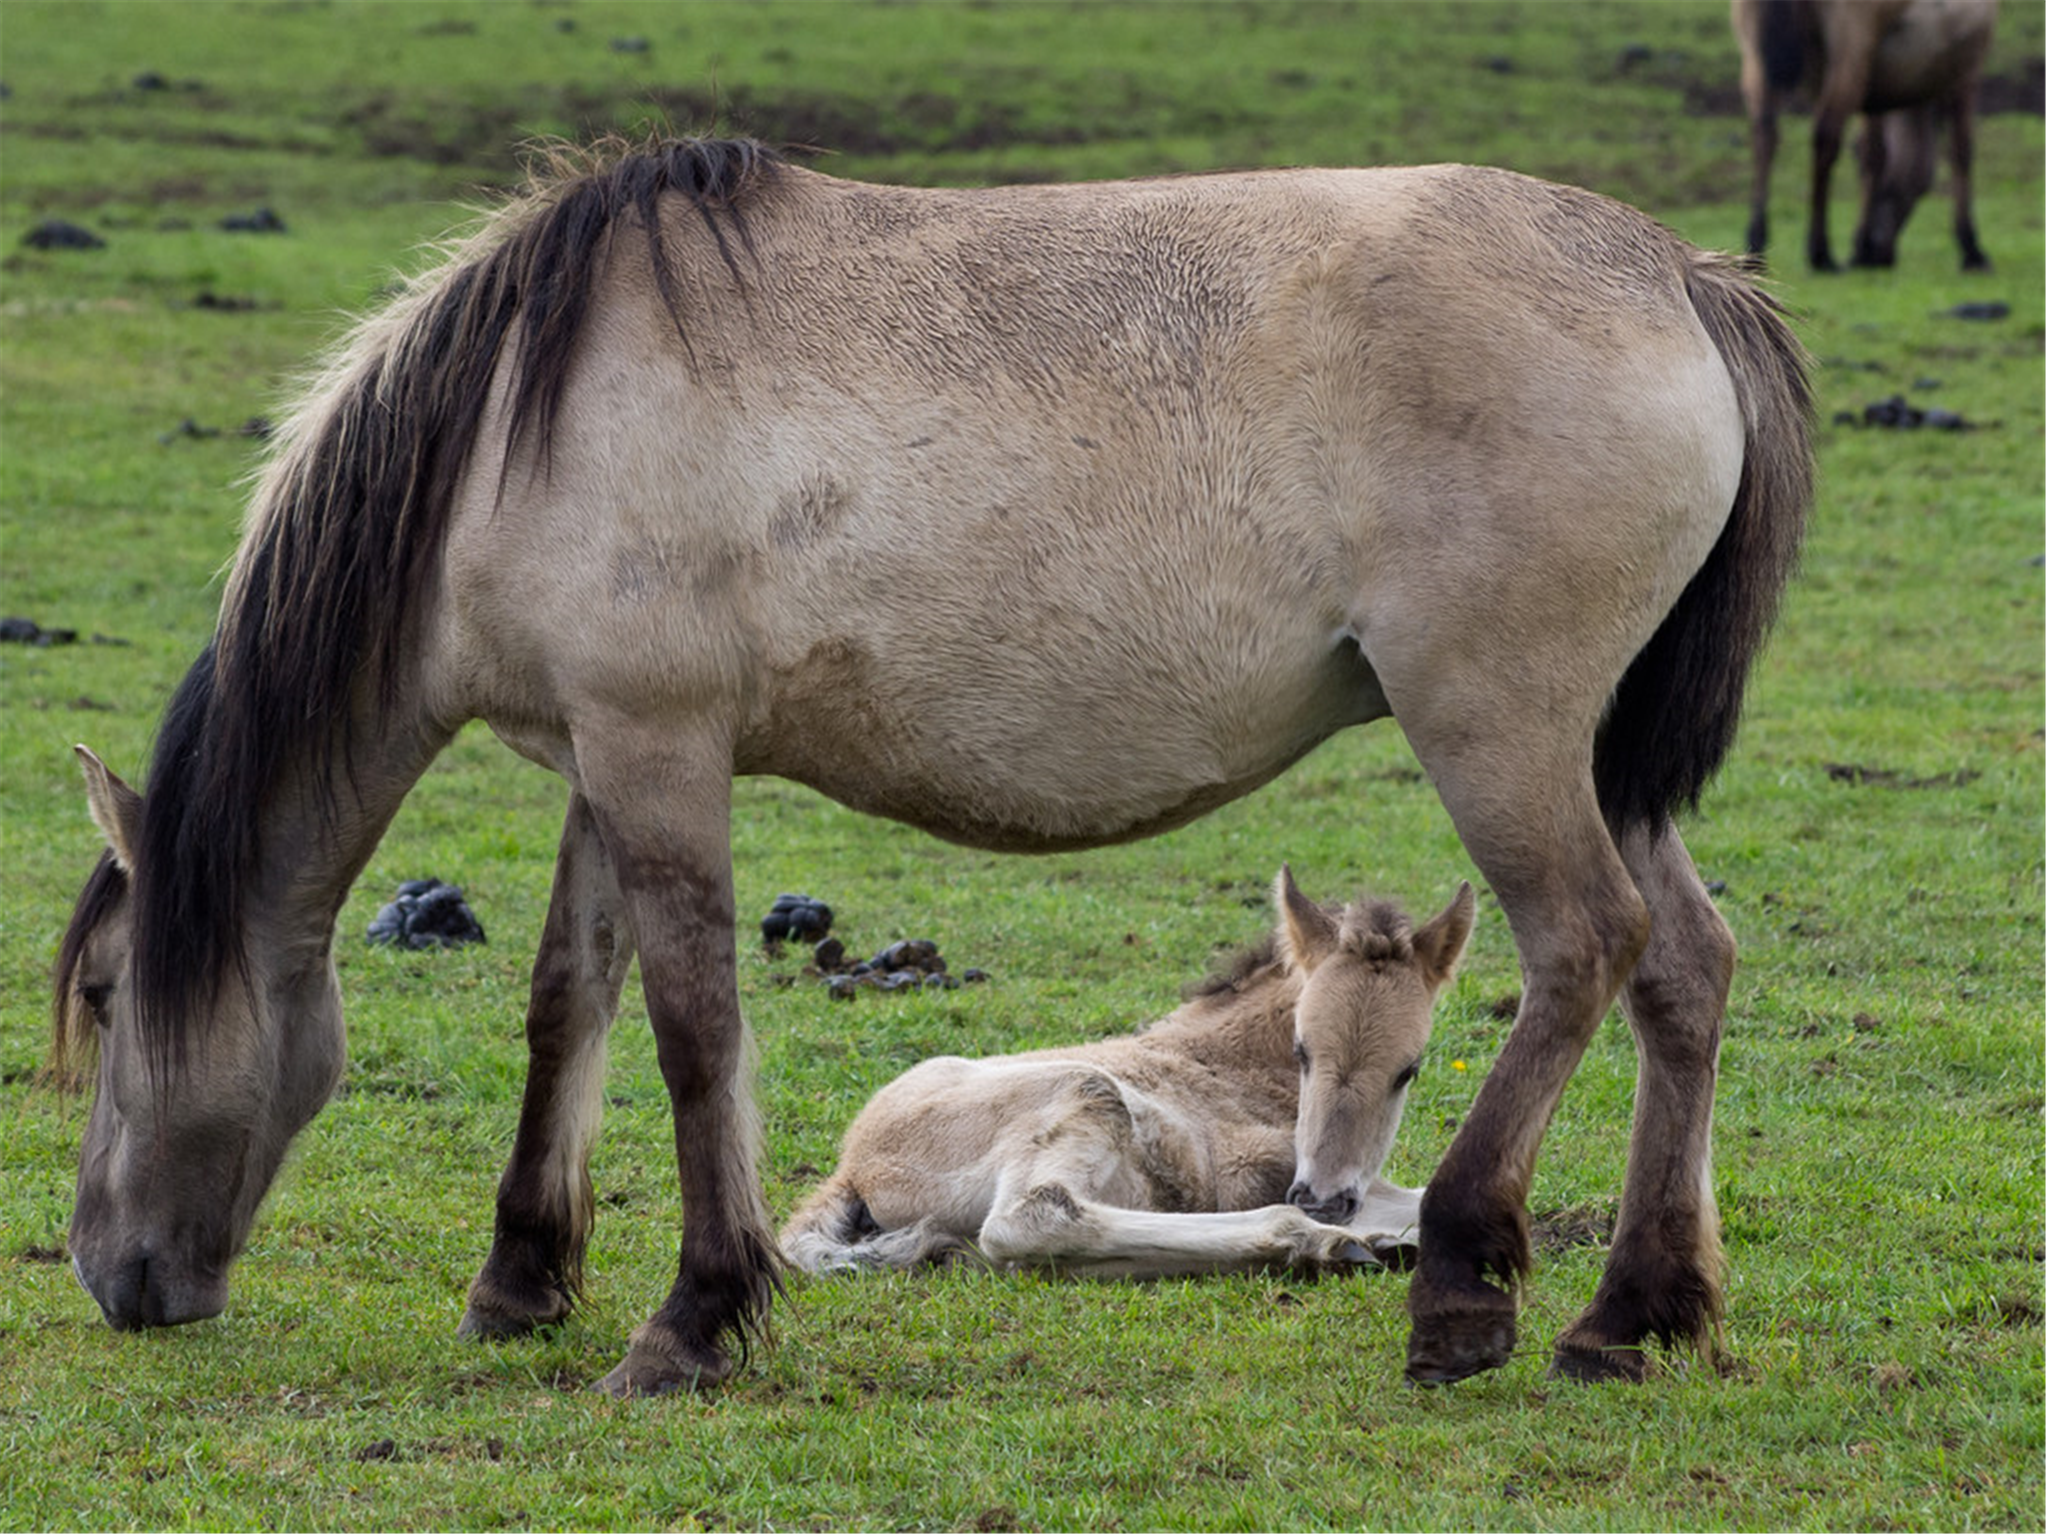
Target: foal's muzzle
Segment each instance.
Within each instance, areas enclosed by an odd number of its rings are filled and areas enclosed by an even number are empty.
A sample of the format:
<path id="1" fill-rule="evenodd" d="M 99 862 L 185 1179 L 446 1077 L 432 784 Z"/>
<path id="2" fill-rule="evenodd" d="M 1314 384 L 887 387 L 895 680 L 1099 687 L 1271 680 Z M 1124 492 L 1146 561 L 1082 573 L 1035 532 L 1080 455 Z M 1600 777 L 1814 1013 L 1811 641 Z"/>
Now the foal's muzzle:
<path id="1" fill-rule="evenodd" d="M 1296 1181 L 1287 1192 L 1287 1202 L 1300 1209 L 1312 1219 L 1323 1224 L 1345 1225 L 1356 1212 L 1360 1201 L 1355 1190 L 1343 1190 L 1317 1202 L 1311 1186 L 1304 1181 Z"/>

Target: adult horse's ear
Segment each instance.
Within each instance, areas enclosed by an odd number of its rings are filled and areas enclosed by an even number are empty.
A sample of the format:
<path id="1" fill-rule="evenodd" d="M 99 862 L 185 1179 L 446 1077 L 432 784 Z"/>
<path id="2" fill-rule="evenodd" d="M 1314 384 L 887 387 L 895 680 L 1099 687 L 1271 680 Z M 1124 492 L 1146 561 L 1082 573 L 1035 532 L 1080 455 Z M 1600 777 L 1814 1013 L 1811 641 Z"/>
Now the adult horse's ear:
<path id="1" fill-rule="evenodd" d="M 109 769 L 101 759 L 87 747 L 81 744 L 74 747 L 84 771 L 90 813 L 108 842 L 117 863 L 124 871 L 133 874 L 135 863 L 133 850 L 140 842 L 142 797 Z"/>
<path id="2" fill-rule="evenodd" d="M 1336 948 L 1341 933 L 1336 920 L 1299 890 L 1288 865 L 1282 865 L 1274 884 L 1274 903 L 1280 914 L 1281 950 L 1289 968 L 1303 974 L 1310 972 Z"/>
<path id="3" fill-rule="evenodd" d="M 1475 918 L 1475 898 L 1471 883 L 1463 881 L 1447 907 L 1414 934 L 1413 946 L 1431 985 L 1438 986 L 1450 977 L 1472 930 Z"/>

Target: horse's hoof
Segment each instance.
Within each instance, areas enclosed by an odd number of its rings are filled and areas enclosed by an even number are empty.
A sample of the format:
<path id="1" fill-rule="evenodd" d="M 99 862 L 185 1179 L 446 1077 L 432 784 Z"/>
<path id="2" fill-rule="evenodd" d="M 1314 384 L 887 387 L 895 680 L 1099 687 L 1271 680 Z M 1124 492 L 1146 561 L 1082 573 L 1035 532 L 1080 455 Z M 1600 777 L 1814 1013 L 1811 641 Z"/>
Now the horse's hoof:
<path id="1" fill-rule="evenodd" d="M 1369 1246 L 1357 1241 L 1347 1241 L 1333 1253 L 1333 1260 L 1338 1264 L 1351 1269 L 1362 1268 L 1378 1269 L 1384 1266 L 1382 1260 Z"/>
<path id="2" fill-rule="evenodd" d="M 1377 1261 L 1390 1271 L 1403 1272 L 1412 1271 L 1419 1263 L 1419 1243 L 1410 1237 L 1380 1235 L 1370 1238 L 1368 1244 Z"/>
<path id="3" fill-rule="evenodd" d="M 1608 1382 L 1641 1384 L 1647 1377 L 1649 1364 L 1645 1348 L 1640 1344 L 1600 1347 L 1571 1342 L 1567 1339 L 1558 1341 L 1548 1373 L 1551 1379 L 1590 1384 Z"/>
<path id="4" fill-rule="evenodd" d="M 473 1290 L 457 1329 L 457 1337 L 462 1340 L 493 1341 L 526 1337 L 566 1320 L 573 1303 L 565 1294 L 553 1293 L 540 1297 L 538 1308 L 514 1306 L 479 1297 Z"/>
<path id="5" fill-rule="evenodd" d="M 537 1323 L 531 1318 L 481 1311 L 472 1305 L 465 1310 L 457 1329 L 457 1339 L 468 1341 L 493 1341 L 527 1336 L 537 1329 Z"/>
<path id="6" fill-rule="evenodd" d="M 590 1388 L 617 1399 L 664 1395 L 681 1389 L 708 1390 L 724 1383 L 733 1373 L 732 1361 L 721 1351 L 714 1351 L 699 1359 L 684 1359 L 634 1341 L 622 1362 Z"/>
<path id="7" fill-rule="evenodd" d="M 1517 1306 L 1511 1295 L 1482 1283 L 1437 1299 L 1418 1282 L 1408 1293 L 1411 1318 L 1406 1376 L 1411 1383 L 1422 1385 L 1447 1385 L 1505 1364 L 1511 1358 L 1517 1341 Z"/>
<path id="8" fill-rule="evenodd" d="M 1517 1322 L 1513 1317 L 1470 1318 L 1458 1327 L 1440 1323 L 1426 1328 L 1417 1322 L 1410 1334 L 1406 1375 L 1410 1383 L 1428 1386 L 1448 1385 L 1504 1365 L 1512 1356 L 1517 1338 Z"/>

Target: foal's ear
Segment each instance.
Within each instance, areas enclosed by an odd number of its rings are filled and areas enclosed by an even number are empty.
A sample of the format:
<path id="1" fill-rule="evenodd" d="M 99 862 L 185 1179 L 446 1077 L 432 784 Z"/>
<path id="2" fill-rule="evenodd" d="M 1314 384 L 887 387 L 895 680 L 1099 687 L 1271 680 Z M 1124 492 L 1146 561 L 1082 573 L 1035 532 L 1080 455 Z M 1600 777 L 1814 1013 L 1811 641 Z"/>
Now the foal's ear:
<path id="1" fill-rule="evenodd" d="M 1452 974 L 1474 924 L 1476 899 L 1469 881 L 1463 881 L 1448 906 L 1413 935 L 1413 947 L 1431 986 L 1440 986 Z"/>
<path id="2" fill-rule="evenodd" d="M 1341 933 L 1336 920 L 1300 892 L 1287 865 L 1282 865 L 1274 885 L 1274 903 L 1280 914 L 1280 949 L 1290 969 L 1303 974 L 1311 972 L 1336 948 Z"/>
<path id="3" fill-rule="evenodd" d="M 134 873 L 134 849 L 140 842 L 142 797 L 110 770 L 93 751 L 81 744 L 74 747 L 85 773 L 89 812 L 109 844 L 117 864 L 127 873 Z"/>

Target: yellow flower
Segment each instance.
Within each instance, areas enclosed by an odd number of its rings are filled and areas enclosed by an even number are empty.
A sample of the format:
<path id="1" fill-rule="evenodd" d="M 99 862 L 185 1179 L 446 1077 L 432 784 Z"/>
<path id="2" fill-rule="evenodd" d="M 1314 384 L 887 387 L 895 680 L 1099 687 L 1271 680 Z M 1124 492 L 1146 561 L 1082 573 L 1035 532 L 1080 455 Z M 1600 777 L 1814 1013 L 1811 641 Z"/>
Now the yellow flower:
<path id="1" fill-rule="evenodd" d="M 1467 1070 L 1467 1065 L 1464 1060 L 1458 1059 L 1451 1062 L 1452 1069 L 1459 1071 L 1463 1071 Z"/>

